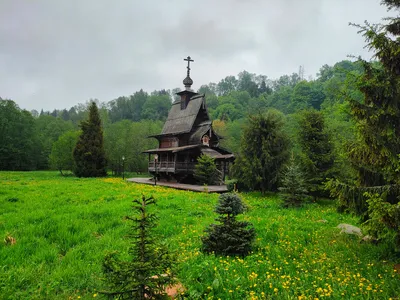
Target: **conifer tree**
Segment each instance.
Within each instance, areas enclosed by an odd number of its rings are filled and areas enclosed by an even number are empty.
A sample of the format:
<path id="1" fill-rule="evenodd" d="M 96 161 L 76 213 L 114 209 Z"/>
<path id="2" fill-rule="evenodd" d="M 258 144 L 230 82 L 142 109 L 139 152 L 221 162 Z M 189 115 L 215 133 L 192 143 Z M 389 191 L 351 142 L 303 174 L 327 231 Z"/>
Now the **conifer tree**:
<path id="1" fill-rule="evenodd" d="M 310 192 L 315 196 L 319 196 L 323 195 L 324 189 L 324 181 L 333 175 L 331 170 L 334 164 L 333 145 L 327 132 L 326 133 L 324 118 L 321 112 L 314 110 L 305 110 L 300 115 L 299 128 L 300 126 L 299 136 L 299 140 L 302 151 L 302 162 Z"/>
<path id="2" fill-rule="evenodd" d="M 220 172 L 217 168 L 215 163 L 215 159 L 207 155 L 202 154 L 198 159 L 196 166 L 195 164 L 194 176 L 197 181 L 201 184 L 205 184 L 212 185 L 220 183 L 222 179 L 221 176 Z"/>
<path id="3" fill-rule="evenodd" d="M 237 194 L 231 193 L 220 194 L 218 203 L 214 211 L 220 215 L 216 220 L 220 224 L 211 224 L 205 231 L 206 235 L 202 237 L 202 251 L 208 253 L 214 252 L 215 254 L 224 255 L 237 255 L 244 256 L 250 253 L 252 249 L 252 244 L 255 238 L 255 231 L 251 223 L 242 221 L 237 221 L 235 217 L 243 212 L 245 207 L 241 199 Z"/>
<path id="4" fill-rule="evenodd" d="M 80 125 L 82 132 L 76 145 L 73 154 L 75 162 L 75 167 L 74 172 L 77 177 L 101 177 L 107 175 L 106 166 L 107 165 L 103 143 L 103 132 L 99 112 L 95 102 L 91 102 L 89 109 L 89 116 L 88 120 L 82 121 Z"/>
<path id="5" fill-rule="evenodd" d="M 132 240 L 129 252 L 132 260 L 126 261 L 119 259 L 117 252 L 113 252 L 105 256 L 103 264 L 103 272 L 111 290 L 102 292 L 116 299 L 136 299 L 140 300 L 149 299 L 162 299 L 166 286 L 171 285 L 174 281 L 171 271 L 173 267 L 173 259 L 166 249 L 165 246 L 158 242 L 153 231 L 156 226 L 157 217 L 152 213 L 149 212 L 149 205 L 156 205 L 156 201 L 153 197 L 147 198 L 143 195 L 141 200 L 133 200 L 133 210 L 137 212 L 139 216 L 125 217 L 132 222 L 131 232 L 128 237 Z"/>
<path id="6" fill-rule="evenodd" d="M 369 231 L 377 238 L 388 239 L 392 242 L 395 242 L 400 251 L 400 206 L 399 202 L 400 196 L 400 90 L 400 16 L 398 15 L 385 24 L 373 25 L 366 22 L 365 26 L 356 25 L 364 36 L 368 47 L 375 55 L 379 62 L 371 62 L 359 59 L 364 71 L 362 75 L 356 79 L 356 83 L 364 97 L 363 101 L 349 97 L 349 102 L 352 116 L 356 122 L 358 131 L 358 138 L 349 148 L 349 156 L 352 164 L 358 172 L 358 179 L 356 184 L 348 184 L 337 181 L 331 181 L 328 185 L 333 195 L 337 196 L 341 201 L 342 205 L 362 215 L 367 222 Z M 400 0 L 383 0 L 382 4 L 393 10 L 400 11 Z"/>
<path id="7" fill-rule="evenodd" d="M 296 206 L 301 206 L 306 199 L 306 196 L 308 192 L 304 176 L 299 166 L 296 162 L 294 157 L 292 154 L 290 161 L 283 174 L 282 185 L 279 189 L 283 194 L 284 204 L 285 207 Z"/>
<path id="8" fill-rule="evenodd" d="M 233 168 L 233 173 L 239 184 L 243 184 L 250 189 L 261 190 L 263 194 L 267 191 L 277 190 L 280 172 L 289 157 L 289 140 L 283 129 L 284 121 L 282 113 L 272 109 L 263 114 L 254 115 L 249 117 L 247 125 L 244 129 L 241 139 L 239 152 L 235 161 Z"/>

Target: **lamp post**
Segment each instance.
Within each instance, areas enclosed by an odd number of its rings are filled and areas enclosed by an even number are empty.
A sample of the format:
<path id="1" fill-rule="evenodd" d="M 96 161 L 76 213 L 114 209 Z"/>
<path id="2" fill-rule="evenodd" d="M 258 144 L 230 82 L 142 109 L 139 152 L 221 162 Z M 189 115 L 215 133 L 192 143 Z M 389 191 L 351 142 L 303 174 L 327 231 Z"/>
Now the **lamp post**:
<path id="1" fill-rule="evenodd" d="M 155 181 L 155 185 L 157 185 L 157 166 L 158 158 L 158 154 L 156 154 L 154 155 L 155 169 L 155 175 L 154 177 Z"/>
<path id="2" fill-rule="evenodd" d="M 122 175 L 124 181 L 124 164 L 125 158 L 126 157 L 122 156 Z"/>

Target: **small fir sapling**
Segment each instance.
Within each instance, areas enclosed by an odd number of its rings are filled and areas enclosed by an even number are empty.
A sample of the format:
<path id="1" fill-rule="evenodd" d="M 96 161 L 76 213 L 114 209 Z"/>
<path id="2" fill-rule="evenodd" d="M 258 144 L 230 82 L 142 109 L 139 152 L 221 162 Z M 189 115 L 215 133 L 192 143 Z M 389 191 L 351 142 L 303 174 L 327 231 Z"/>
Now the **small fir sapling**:
<path id="1" fill-rule="evenodd" d="M 198 159 L 197 163 L 195 166 L 194 176 L 197 181 L 201 184 L 213 185 L 218 184 L 220 183 L 222 179 L 221 176 L 220 172 L 217 167 L 215 163 L 215 159 L 207 155 L 202 154 Z"/>
<path id="2" fill-rule="evenodd" d="M 236 216 L 243 213 L 245 208 L 241 199 L 237 194 L 231 193 L 220 194 L 218 203 L 214 211 L 220 215 L 216 220 L 220 224 L 211 224 L 205 231 L 206 235 L 202 237 L 202 251 L 206 253 L 214 253 L 218 255 L 235 255 L 244 256 L 250 253 L 252 249 L 252 244 L 256 236 L 255 231 L 251 223 L 243 221 L 236 220 Z"/>
<path id="3" fill-rule="evenodd" d="M 103 271 L 109 290 L 102 293 L 116 299 L 165 299 L 165 288 L 174 282 L 174 278 L 171 272 L 173 265 L 173 259 L 164 246 L 158 240 L 153 231 L 156 226 L 157 217 L 153 213 L 149 213 L 148 206 L 156 204 L 156 200 L 153 197 L 147 198 L 143 195 L 141 200 L 133 200 L 133 210 L 137 212 L 138 216 L 129 217 L 125 217 L 132 222 L 131 232 L 128 236 L 131 240 L 129 251 L 131 260 L 123 261 L 118 257 L 117 252 L 113 252 L 106 255 L 103 264 Z"/>
<path id="4" fill-rule="evenodd" d="M 308 193 L 304 176 L 300 168 L 296 163 L 293 154 L 290 160 L 283 175 L 282 182 L 282 186 L 278 189 L 283 193 L 284 207 L 301 206 L 307 198 L 307 193 Z"/>

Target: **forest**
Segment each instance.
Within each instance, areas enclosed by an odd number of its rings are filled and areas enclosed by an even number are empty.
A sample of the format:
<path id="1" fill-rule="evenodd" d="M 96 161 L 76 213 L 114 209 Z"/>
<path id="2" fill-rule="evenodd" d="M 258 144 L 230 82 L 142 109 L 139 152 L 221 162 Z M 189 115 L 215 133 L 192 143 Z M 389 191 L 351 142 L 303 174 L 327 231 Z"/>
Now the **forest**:
<path id="1" fill-rule="evenodd" d="M 154 91 L 150 93 L 141 90 L 127 96 L 122 96 L 108 102 L 100 102 L 94 98 L 70 108 L 41 111 L 33 110 L 29 112 L 19 108 L 17 100 L 0 99 L 0 170 L 37 170 L 58 169 L 71 170 L 67 163 L 63 165 L 51 157 L 66 155 L 56 151 L 68 149 L 68 141 L 78 135 L 80 121 L 87 119 L 89 101 L 95 101 L 99 107 L 104 133 L 105 150 L 110 170 L 118 173 L 124 155 L 126 170 L 139 173 L 147 171 L 147 157 L 140 152 L 156 146 L 155 140 L 146 137 L 160 132 L 171 105 L 180 89 L 176 88 L 171 90 Z M 311 108 L 321 112 L 326 119 L 326 126 L 335 145 L 338 169 L 345 172 L 342 167 L 346 165 L 343 161 L 344 155 L 342 146 L 354 137 L 354 125 L 349 115 L 349 107 L 344 98 L 351 96 L 362 97 L 356 87 L 355 78 L 361 74 L 362 70 L 360 63 L 346 60 L 337 63 L 333 66 L 323 65 L 315 79 L 306 80 L 297 73 L 283 76 L 276 80 L 270 80 L 267 76 L 254 74 L 244 71 L 235 76 L 227 76 L 217 83 L 212 83 L 201 85 L 197 92 L 206 95 L 206 102 L 214 127 L 223 138 L 220 146 L 237 153 L 241 134 L 246 118 L 250 115 L 266 111 L 272 107 L 285 114 L 285 129 L 290 137 L 293 151 L 298 151 L 296 136 L 297 121 L 302 110 Z"/>

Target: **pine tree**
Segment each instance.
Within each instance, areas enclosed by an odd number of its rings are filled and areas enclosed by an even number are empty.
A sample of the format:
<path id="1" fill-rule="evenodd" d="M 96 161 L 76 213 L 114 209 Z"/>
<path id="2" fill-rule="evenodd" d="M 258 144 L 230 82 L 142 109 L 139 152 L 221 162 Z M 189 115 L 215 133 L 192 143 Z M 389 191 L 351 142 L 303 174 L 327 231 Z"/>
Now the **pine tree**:
<path id="1" fill-rule="evenodd" d="M 300 129 L 299 134 L 299 141 L 303 153 L 302 162 L 310 192 L 315 196 L 319 196 L 324 195 L 324 183 L 326 179 L 332 176 L 332 168 L 334 164 L 333 146 L 329 135 L 326 131 L 324 118 L 321 112 L 314 110 L 306 110 L 301 113 L 299 124 Z"/>
<path id="2" fill-rule="evenodd" d="M 239 152 L 233 167 L 233 173 L 239 184 L 242 184 L 250 189 L 261 190 L 263 194 L 267 191 L 272 191 L 277 189 L 279 177 L 279 173 L 289 157 L 289 140 L 283 129 L 284 121 L 282 113 L 272 109 L 263 114 L 254 115 L 249 117 L 247 125 L 244 129 L 241 139 Z"/>
<path id="3" fill-rule="evenodd" d="M 251 223 L 242 221 L 237 221 L 236 216 L 243 213 L 244 209 L 244 204 L 238 195 L 233 193 L 226 193 L 220 195 L 218 203 L 214 211 L 220 215 L 216 220 L 221 224 L 211 224 L 205 231 L 206 235 L 202 237 L 202 251 L 208 253 L 214 252 L 215 254 L 224 255 L 237 255 L 244 256 L 250 253 L 252 248 L 252 244 L 255 238 L 255 231 Z"/>
<path id="4" fill-rule="evenodd" d="M 213 185 L 218 184 L 220 183 L 222 179 L 221 176 L 220 172 L 217 168 L 215 163 L 215 159 L 207 155 L 204 155 L 204 154 L 199 157 L 196 166 L 195 164 L 194 176 L 197 181 L 201 184 Z"/>
<path id="5" fill-rule="evenodd" d="M 133 200 L 133 210 L 137 212 L 139 216 L 129 217 L 125 217 L 132 222 L 131 233 L 128 237 L 132 240 L 129 252 L 132 260 L 124 261 L 119 259 L 117 252 L 113 252 L 105 256 L 103 264 L 103 272 L 111 290 L 102 292 L 117 299 L 136 299 L 140 300 L 149 299 L 162 299 L 166 286 L 171 285 L 174 281 L 171 271 L 173 267 L 173 259 L 164 246 L 158 242 L 153 231 L 156 226 L 157 217 L 148 211 L 150 205 L 155 205 L 156 201 L 153 197 L 147 198 L 143 195 L 141 200 Z"/>
<path id="6" fill-rule="evenodd" d="M 103 143 L 103 132 L 99 112 L 95 102 L 91 102 L 89 109 L 89 119 L 81 122 L 80 126 L 82 131 L 73 153 L 75 164 L 74 172 L 77 177 L 101 177 L 107 175 L 106 168 L 106 161 Z"/>
<path id="7" fill-rule="evenodd" d="M 283 193 L 284 205 L 285 207 L 296 206 L 301 206 L 306 199 L 306 196 L 308 192 L 306 186 L 306 182 L 303 174 L 300 168 L 296 163 L 293 154 L 289 163 L 283 175 L 282 186 L 278 189 Z"/>

